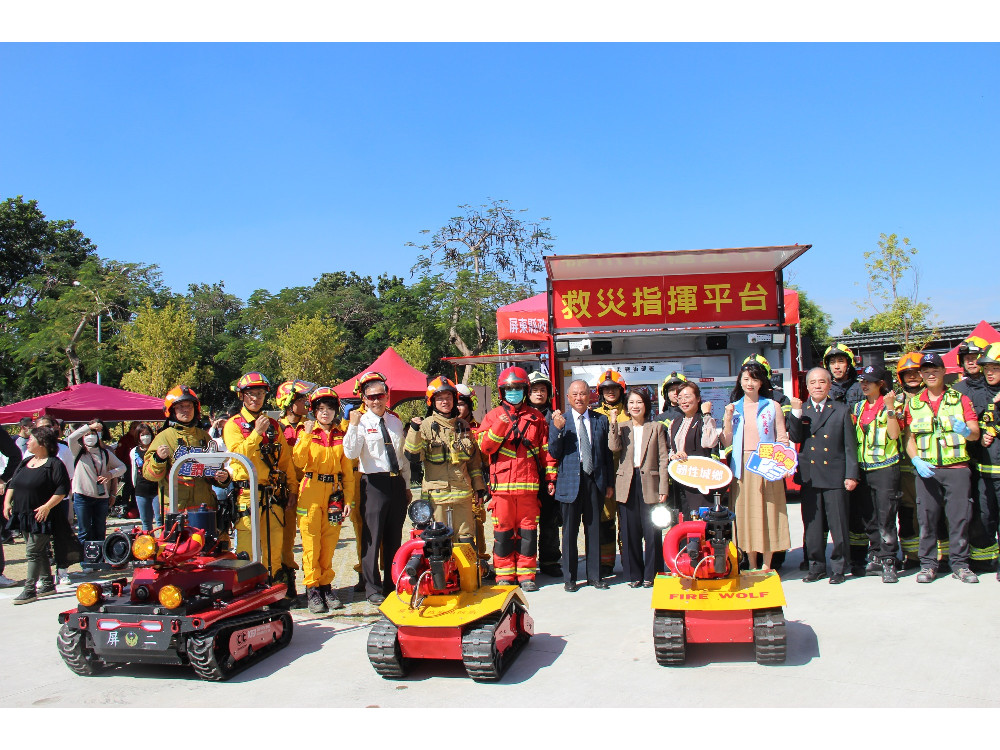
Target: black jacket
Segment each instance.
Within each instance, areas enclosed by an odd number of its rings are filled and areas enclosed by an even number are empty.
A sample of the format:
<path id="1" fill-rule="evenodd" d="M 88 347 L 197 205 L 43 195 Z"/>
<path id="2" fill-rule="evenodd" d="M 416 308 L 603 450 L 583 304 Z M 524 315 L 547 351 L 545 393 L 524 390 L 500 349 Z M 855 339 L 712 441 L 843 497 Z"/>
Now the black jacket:
<path id="1" fill-rule="evenodd" d="M 803 405 L 802 417 L 798 418 L 791 414 L 786 418 L 790 440 L 801 444 L 798 471 L 802 483 L 811 483 L 813 487 L 824 489 L 842 488 L 846 479 L 860 479 L 856 433 L 849 411 L 844 404 L 827 399 L 822 412 L 817 414 L 811 399 Z"/>

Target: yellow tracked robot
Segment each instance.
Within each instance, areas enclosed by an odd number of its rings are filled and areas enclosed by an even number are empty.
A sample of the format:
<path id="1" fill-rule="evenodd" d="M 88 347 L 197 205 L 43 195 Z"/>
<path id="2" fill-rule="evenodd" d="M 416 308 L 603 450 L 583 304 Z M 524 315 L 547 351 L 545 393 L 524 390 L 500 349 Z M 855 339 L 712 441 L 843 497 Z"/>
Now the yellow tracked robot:
<path id="1" fill-rule="evenodd" d="M 414 526 L 410 540 L 403 544 L 393 559 L 392 574 L 397 589 L 379 606 L 384 618 L 373 624 L 367 643 L 367 651 L 373 667 L 383 678 L 404 678 L 416 659 L 438 659 L 461 660 L 471 679 L 483 682 L 498 681 L 534 632 L 532 618 L 528 615 L 526 598 L 517 585 L 482 586 L 477 553 L 472 545 L 452 542 L 452 530 L 448 525 L 432 521 L 431 503 L 423 499 L 411 503 L 408 513 Z"/>
<path id="2" fill-rule="evenodd" d="M 740 572 L 737 548 L 731 541 L 734 514 L 721 503 L 721 496 L 717 491 L 714 495 L 714 506 L 701 514 L 701 520 L 681 522 L 671 529 L 663 543 L 664 559 L 670 573 L 658 575 L 654 582 L 651 606 L 654 610 L 653 637 L 656 660 L 662 666 L 676 666 L 685 664 L 687 644 L 706 643 L 753 643 L 758 664 L 782 664 L 786 657 L 786 628 L 782 608 L 785 604 L 780 578 L 776 572 Z"/>

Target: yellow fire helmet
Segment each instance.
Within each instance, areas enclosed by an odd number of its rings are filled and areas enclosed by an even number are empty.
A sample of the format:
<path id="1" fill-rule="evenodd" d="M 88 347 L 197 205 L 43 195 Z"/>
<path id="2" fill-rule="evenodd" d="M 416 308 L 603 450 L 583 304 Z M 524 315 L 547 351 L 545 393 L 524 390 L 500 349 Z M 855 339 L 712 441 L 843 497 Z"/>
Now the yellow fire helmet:
<path id="1" fill-rule="evenodd" d="M 326 386 L 321 386 L 313 389 L 309 395 L 310 406 L 314 412 L 319 401 L 323 399 L 329 399 L 333 401 L 335 410 L 340 412 L 340 398 L 333 388 Z"/>
<path id="2" fill-rule="evenodd" d="M 261 372 L 253 371 L 244 375 L 238 380 L 236 385 L 232 386 L 232 390 L 239 394 L 248 388 L 257 387 L 263 387 L 270 392 L 270 382 Z"/>
<path id="3" fill-rule="evenodd" d="M 845 356 L 848 360 L 850 366 L 856 368 L 857 364 L 854 354 L 851 349 L 844 344 L 837 343 L 828 347 L 824 353 L 823 358 L 824 367 L 829 367 L 829 361 L 832 356 Z"/>
<path id="4" fill-rule="evenodd" d="M 970 336 L 959 345 L 958 353 L 961 358 L 968 354 L 981 354 L 989 346 L 989 342 L 982 338 L 977 336 Z"/>
<path id="5" fill-rule="evenodd" d="M 357 378 L 353 393 L 358 396 L 362 396 L 364 387 L 369 383 L 373 381 L 380 381 L 384 383 L 388 393 L 389 388 L 386 377 L 382 374 L 376 371 L 367 371 Z"/>
<path id="6" fill-rule="evenodd" d="M 743 366 L 749 363 L 754 362 L 762 366 L 766 373 L 769 379 L 772 375 L 771 366 L 766 358 L 759 354 L 754 354 L 747 357 L 742 363 Z"/>
<path id="7" fill-rule="evenodd" d="M 276 391 L 275 401 L 278 407 L 282 409 L 286 409 L 292 405 L 299 397 L 306 396 L 310 393 L 317 387 L 315 383 L 299 380 L 281 382 Z"/>
<path id="8" fill-rule="evenodd" d="M 982 353 L 979 357 L 978 362 L 980 365 L 991 364 L 1000 365 L 1000 343 L 992 343 L 987 345 Z"/>
<path id="9" fill-rule="evenodd" d="M 666 400 L 669 387 L 681 385 L 689 380 L 682 374 L 675 372 L 671 372 L 664 380 L 661 385 L 661 395 Z"/>

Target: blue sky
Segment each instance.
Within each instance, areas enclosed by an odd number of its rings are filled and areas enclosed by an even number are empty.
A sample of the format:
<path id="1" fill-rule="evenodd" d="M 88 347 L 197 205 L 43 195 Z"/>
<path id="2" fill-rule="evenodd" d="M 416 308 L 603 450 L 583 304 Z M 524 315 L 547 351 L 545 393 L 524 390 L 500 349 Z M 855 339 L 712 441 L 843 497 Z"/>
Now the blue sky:
<path id="1" fill-rule="evenodd" d="M 992 266 L 1000 224 L 997 174 L 1000 127 L 1000 47 L 994 44 L 652 44 L 387 44 L 197 45 L 0 44 L 0 197 L 36 198 L 49 218 L 72 218 L 108 258 L 159 263 L 166 283 L 180 292 L 191 282 L 225 281 L 228 290 L 245 298 L 255 289 L 307 284 L 325 270 L 408 276 L 420 230 L 438 228 L 462 204 L 504 198 L 534 217 L 549 216 L 559 254 L 811 243 L 814 248 L 789 268 L 794 280 L 835 317 L 835 333 L 857 314 L 852 301 L 863 297 L 864 251 L 875 248 L 880 231 L 908 236 L 920 252 L 921 289 L 944 324 L 1000 319 L 990 276 L 974 269 Z"/>

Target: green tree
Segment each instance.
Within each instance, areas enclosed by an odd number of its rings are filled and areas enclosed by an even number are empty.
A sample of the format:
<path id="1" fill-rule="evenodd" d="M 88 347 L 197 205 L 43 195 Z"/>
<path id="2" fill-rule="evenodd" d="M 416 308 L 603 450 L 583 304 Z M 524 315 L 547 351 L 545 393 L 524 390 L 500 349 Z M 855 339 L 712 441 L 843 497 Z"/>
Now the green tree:
<path id="1" fill-rule="evenodd" d="M 911 247 L 909 238 L 899 238 L 895 233 L 888 235 L 881 233 L 877 249 L 864 252 L 868 277 L 865 300 L 855 302 L 860 311 L 869 315 L 856 323 L 870 332 L 891 332 L 895 341 L 905 351 L 919 350 L 934 337 L 931 307 L 928 301 L 922 301 L 919 297 L 919 275 L 913 263 L 918 251 L 916 247 Z M 922 330 L 928 332 L 917 338 L 916 332 Z"/>
<path id="2" fill-rule="evenodd" d="M 324 385 L 334 385 L 351 373 L 344 373 L 339 357 L 347 345 L 337 323 L 331 319 L 318 315 L 311 317 L 298 319 L 289 324 L 276 341 L 275 354 L 279 364 L 281 380 L 298 378 Z"/>
<path id="3" fill-rule="evenodd" d="M 829 328 L 832 323 L 832 316 L 827 313 L 800 288 L 794 284 L 789 284 L 788 287 L 797 291 L 799 296 L 799 309 L 800 319 L 799 328 L 800 334 L 810 342 L 814 360 L 821 359 L 823 352 L 830 342 Z"/>
<path id="4" fill-rule="evenodd" d="M 121 387 L 130 391 L 160 397 L 176 384 L 184 384 L 196 389 L 213 377 L 211 368 L 199 366 L 197 362 L 196 329 L 194 318 L 190 310 L 182 303 L 169 302 L 161 309 L 154 308 L 151 299 L 147 298 L 141 303 L 134 320 L 124 325 L 121 334 L 121 352 L 134 366 L 121 379 Z"/>
<path id="5" fill-rule="evenodd" d="M 396 352 L 410 365 L 423 372 L 427 373 L 431 358 L 431 353 L 430 348 L 421 335 L 414 337 L 407 337 L 392 346 Z"/>
<path id="6" fill-rule="evenodd" d="M 234 399 L 230 387 L 243 373 L 245 355 L 240 336 L 240 321 L 243 310 L 243 301 L 238 297 L 225 291 L 223 281 L 212 284 L 201 283 L 189 284 L 187 293 L 183 298 L 183 303 L 190 309 L 195 325 L 195 344 L 199 366 L 212 369 L 213 377 L 202 385 L 198 392 L 203 406 L 207 408 L 220 408 Z"/>
<path id="7" fill-rule="evenodd" d="M 122 363 L 118 353 L 120 327 L 129 321 L 143 300 L 150 298 L 156 303 L 166 296 L 157 266 L 89 257 L 77 268 L 76 279 L 58 290 L 58 296 L 42 296 L 32 307 L 31 314 L 37 321 L 35 329 L 18 341 L 15 348 L 15 357 L 31 390 L 42 392 L 55 388 L 61 372 L 67 385 L 78 384 L 100 371 L 108 382 L 117 382 L 122 373 Z M 97 342 L 98 325 L 101 331 L 101 343 Z M 83 336 L 92 328 L 94 333 Z"/>
<path id="8" fill-rule="evenodd" d="M 0 396 L 5 401 L 42 393 L 58 385 L 59 377 L 25 377 L 23 360 L 17 360 L 16 351 L 26 339 L 45 325 L 46 321 L 39 316 L 35 307 L 40 300 L 58 298 L 78 276 L 80 267 L 86 260 L 96 258 L 96 247 L 68 220 L 48 220 L 35 200 L 25 201 L 22 195 L 0 202 Z"/>
<path id="9" fill-rule="evenodd" d="M 411 270 L 425 284 L 448 341 L 461 354 L 467 356 L 480 354 L 491 348 L 496 338 L 496 310 L 500 306 L 531 295 L 533 278 L 542 270 L 542 253 L 553 248 L 553 238 L 548 228 L 541 223 L 549 220 L 546 216 L 538 220 L 523 220 L 518 216 L 526 210 L 514 210 L 504 200 L 492 200 L 482 206 L 460 205 L 463 214 L 451 218 L 446 225 L 435 232 L 427 244 L 405 243 L 422 251 Z M 471 367 L 466 366 L 463 382 L 470 377 Z"/>

